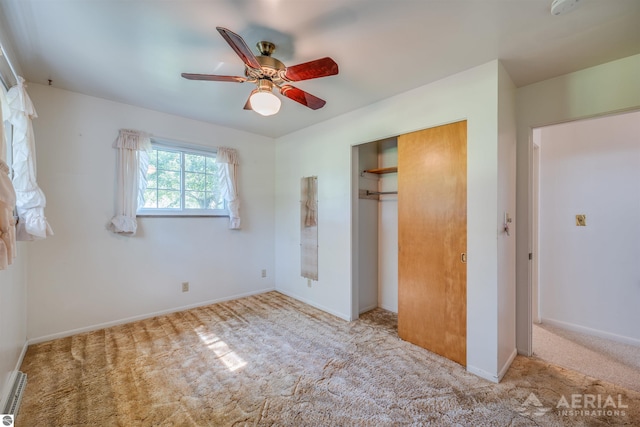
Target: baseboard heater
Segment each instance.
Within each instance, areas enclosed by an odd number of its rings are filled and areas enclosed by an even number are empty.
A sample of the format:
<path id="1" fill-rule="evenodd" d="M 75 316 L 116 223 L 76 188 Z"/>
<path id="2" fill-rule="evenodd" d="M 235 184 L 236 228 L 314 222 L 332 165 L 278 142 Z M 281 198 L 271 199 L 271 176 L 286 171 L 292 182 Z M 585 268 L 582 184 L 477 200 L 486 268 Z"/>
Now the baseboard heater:
<path id="1" fill-rule="evenodd" d="M 16 416 L 19 410 L 20 405 L 25 388 L 26 388 L 27 376 L 25 373 L 18 371 L 15 380 L 5 407 L 3 413 L 6 414 Z"/>

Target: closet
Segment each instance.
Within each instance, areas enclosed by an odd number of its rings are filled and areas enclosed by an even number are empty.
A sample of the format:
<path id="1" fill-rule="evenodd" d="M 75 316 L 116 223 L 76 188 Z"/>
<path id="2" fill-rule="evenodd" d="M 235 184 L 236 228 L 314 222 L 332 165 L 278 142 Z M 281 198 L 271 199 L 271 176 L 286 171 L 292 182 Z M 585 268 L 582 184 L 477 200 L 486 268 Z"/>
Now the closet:
<path id="1" fill-rule="evenodd" d="M 397 162 L 397 140 L 395 137 L 358 146 L 357 176 L 358 180 L 358 222 L 359 250 L 358 275 L 359 279 L 358 312 L 361 313 L 377 307 L 381 307 L 390 311 L 397 312 Z"/>
<path id="2" fill-rule="evenodd" d="M 401 338 L 466 366 L 466 265 L 467 211 L 466 201 L 467 153 L 466 120 L 415 132 L 361 146 L 359 153 L 359 166 L 370 164 L 360 174 L 359 187 L 359 284 L 361 312 L 373 305 L 372 292 L 374 280 L 378 298 L 378 306 L 398 313 L 398 333 Z M 395 280 L 389 280 L 389 270 L 394 270 Z M 390 290 L 395 290 L 396 299 L 390 298 Z M 396 164 L 388 164 L 393 156 Z M 361 303 L 364 297 L 367 302 L 366 307 Z M 371 269 L 377 271 L 374 278 Z M 375 157 L 377 164 L 371 165 Z M 377 254 L 372 254 L 372 246 Z"/>

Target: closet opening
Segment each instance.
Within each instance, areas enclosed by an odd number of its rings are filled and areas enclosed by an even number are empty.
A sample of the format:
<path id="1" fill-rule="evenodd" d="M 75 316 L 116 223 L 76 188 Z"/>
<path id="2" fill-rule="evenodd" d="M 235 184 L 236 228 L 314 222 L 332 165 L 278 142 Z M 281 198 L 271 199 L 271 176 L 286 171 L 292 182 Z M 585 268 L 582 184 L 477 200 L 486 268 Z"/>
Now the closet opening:
<path id="1" fill-rule="evenodd" d="M 352 317 L 357 318 L 360 314 L 378 307 L 398 313 L 398 277 L 397 238 L 398 234 L 397 185 L 397 137 L 392 137 L 359 145 L 353 147 L 354 196 L 355 200 L 354 225 L 357 236 L 354 246 L 357 256 L 354 260 L 355 271 L 353 296 L 354 300 Z"/>

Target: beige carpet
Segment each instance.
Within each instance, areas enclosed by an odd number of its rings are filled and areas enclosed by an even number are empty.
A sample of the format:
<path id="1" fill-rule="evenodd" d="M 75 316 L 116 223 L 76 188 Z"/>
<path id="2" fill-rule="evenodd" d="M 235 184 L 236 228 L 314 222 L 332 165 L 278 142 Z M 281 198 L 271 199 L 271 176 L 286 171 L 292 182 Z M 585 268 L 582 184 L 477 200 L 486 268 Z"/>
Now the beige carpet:
<path id="1" fill-rule="evenodd" d="M 31 346 L 20 369 L 28 374 L 27 388 L 16 424 L 21 427 L 44 426 L 211 426 L 255 425 L 260 426 L 402 426 L 406 425 L 527 426 L 640 425 L 640 394 L 535 359 L 517 357 L 503 381 L 497 385 L 467 373 L 461 366 L 398 339 L 396 331 L 397 319 L 393 314 L 377 308 L 353 323 L 344 321 L 275 292 L 199 308 Z M 603 409 L 585 410 L 556 408 L 563 397 L 571 402 L 571 395 L 587 396 L 587 401 L 609 403 Z"/>
<path id="2" fill-rule="evenodd" d="M 640 392 L 640 347 L 613 341 L 568 330 L 545 324 L 533 324 L 533 346 L 534 356 L 556 365 L 572 369 L 581 373 L 597 378 Z"/>

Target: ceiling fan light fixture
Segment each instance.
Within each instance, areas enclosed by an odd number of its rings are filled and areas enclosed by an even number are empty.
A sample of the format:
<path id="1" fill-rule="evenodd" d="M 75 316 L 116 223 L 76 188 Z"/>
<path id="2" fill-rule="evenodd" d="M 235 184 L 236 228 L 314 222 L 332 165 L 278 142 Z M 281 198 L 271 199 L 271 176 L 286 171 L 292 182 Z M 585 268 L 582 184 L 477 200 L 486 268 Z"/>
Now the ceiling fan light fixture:
<path id="1" fill-rule="evenodd" d="M 250 98 L 251 108 L 256 112 L 264 116 L 270 116 L 276 114 L 279 110 L 281 106 L 281 100 L 271 92 L 266 92 L 256 91 Z"/>
<path id="2" fill-rule="evenodd" d="M 270 116 L 278 113 L 281 106 L 281 101 L 277 96 L 272 93 L 273 84 L 267 80 L 260 80 L 258 89 L 254 91 L 250 97 L 250 101 L 251 109 L 264 116 Z"/>

